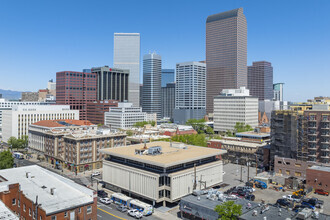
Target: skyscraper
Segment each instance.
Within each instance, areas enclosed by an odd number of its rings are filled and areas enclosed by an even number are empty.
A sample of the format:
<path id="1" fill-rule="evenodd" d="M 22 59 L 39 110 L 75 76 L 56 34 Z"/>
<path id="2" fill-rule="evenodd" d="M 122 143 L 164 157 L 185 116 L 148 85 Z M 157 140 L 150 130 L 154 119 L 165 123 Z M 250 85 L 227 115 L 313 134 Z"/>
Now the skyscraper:
<path id="1" fill-rule="evenodd" d="M 140 105 L 140 101 L 139 97 L 140 91 L 140 33 L 114 33 L 114 67 L 122 69 L 128 69 L 130 74 L 129 77 L 129 82 L 128 101 L 134 104 L 134 106 L 139 107 Z"/>
<path id="2" fill-rule="evenodd" d="M 162 116 L 160 117 L 164 118 L 164 117 L 172 119 L 173 117 L 173 111 L 175 107 L 175 83 L 168 83 L 166 86 L 161 88 L 161 93 L 162 111 Z"/>
<path id="3" fill-rule="evenodd" d="M 87 102 L 91 102 L 96 101 L 97 97 L 97 77 L 95 73 L 88 73 L 72 71 L 65 71 L 61 72 L 56 72 L 56 104 L 63 104 L 70 105 L 70 110 L 79 110 L 80 120 L 87 120 Z"/>
<path id="4" fill-rule="evenodd" d="M 274 84 L 273 84 L 274 100 L 277 101 L 283 101 L 283 87 L 284 83 L 276 83 Z"/>
<path id="5" fill-rule="evenodd" d="M 161 87 L 166 87 L 168 83 L 172 83 L 175 82 L 175 70 L 173 69 L 162 69 L 161 82 Z"/>
<path id="6" fill-rule="evenodd" d="M 207 90 L 206 95 L 206 109 L 207 113 L 213 113 L 213 102 L 214 96 L 218 96 L 223 89 L 228 89 L 239 88 L 243 86 L 247 86 L 247 25 L 245 16 L 243 13 L 243 8 L 240 8 L 208 16 L 206 23 L 206 53 L 207 75 L 206 86 Z"/>
<path id="7" fill-rule="evenodd" d="M 143 111 L 149 113 L 157 113 L 157 118 L 160 119 L 161 117 L 161 61 L 161 56 L 155 53 L 151 53 L 143 56 L 143 96 L 142 101 L 143 99 L 142 108 L 143 106 Z"/>
<path id="8" fill-rule="evenodd" d="M 253 62 L 253 65 L 248 67 L 248 87 L 251 96 L 258 97 L 260 101 L 261 100 L 272 100 L 274 95 L 273 90 L 273 68 L 270 62 L 264 61 L 261 61 L 257 62 Z"/>
<path id="9" fill-rule="evenodd" d="M 183 124 L 189 119 L 199 119 L 203 118 L 205 114 L 206 96 L 206 64 L 199 62 L 186 62 L 184 63 L 178 63 L 176 66 L 176 80 L 175 109 L 173 113 L 175 123 Z"/>

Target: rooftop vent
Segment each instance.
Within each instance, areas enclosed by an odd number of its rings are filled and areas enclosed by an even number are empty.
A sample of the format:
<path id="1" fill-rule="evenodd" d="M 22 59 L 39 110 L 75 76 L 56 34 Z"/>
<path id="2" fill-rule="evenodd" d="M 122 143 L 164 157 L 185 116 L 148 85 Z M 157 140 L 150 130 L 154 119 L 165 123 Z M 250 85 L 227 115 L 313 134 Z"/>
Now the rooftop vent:
<path id="1" fill-rule="evenodd" d="M 30 172 L 26 172 L 26 178 L 31 178 L 31 173 Z"/>
<path id="2" fill-rule="evenodd" d="M 47 188 L 47 187 L 43 185 L 41 188 L 43 189 Z"/>
<path id="3" fill-rule="evenodd" d="M 148 155 L 158 155 L 162 153 L 161 150 L 162 152 L 162 148 L 159 146 L 153 146 L 155 147 L 150 147 L 148 150 Z"/>
<path id="4" fill-rule="evenodd" d="M 50 191 L 51 195 L 55 195 L 56 191 L 56 188 L 51 188 Z"/>

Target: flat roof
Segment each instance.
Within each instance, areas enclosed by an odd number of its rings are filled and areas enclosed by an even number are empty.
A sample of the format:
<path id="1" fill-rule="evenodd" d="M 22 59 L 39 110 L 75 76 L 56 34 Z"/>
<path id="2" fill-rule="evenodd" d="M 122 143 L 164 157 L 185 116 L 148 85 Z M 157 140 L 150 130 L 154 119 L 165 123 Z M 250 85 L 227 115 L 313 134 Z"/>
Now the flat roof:
<path id="1" fill-rule="evenodd" d="M 92 190 L 82 186 L 67 178 L 61 176 L 36 165 L 0 170 L 0 176 L 8 180 L 0 183 L 0 191 L 4 191 L 8 190 L 8 185 L 19 183 L 21 189 L 26 197 L 34 203 L 38 195 L 38 202 L 46 213 L 48 215 L 70 209 L 75 207 L 94 203 L 93 199 L 94 195 Z M 55 187 L 55 193 L 51 196 L 51 189 Z M 27 175 L 31 177 L 27 178 Z"/>
<path id="2" fill-rule="evenodd" d="M 328 172 L 330 172 L 330 166 L 319 166 L 315 165 L 313 166 L 307 169 L 309 169 L 318 170 Z"/>
<path id="3" fill-rule="evenodd" d="M 213 140 L 213 139 L 210 141 L 216 141 L 226 145 L 233 145 L 243 147 L 250 147 L 252 148 L 263 147 L 269 144 L 265 143 L 267 142 L 259 143 L 247 142 L 243 141 L 227 140 Z"/>
<path id="4" fill-rule="evenodd" d="M 270 137 L 270 133 L 254 132 L 242 132 L 240 133 L 236 133 L 236 136 L 239 137 L 254 137 L 263 138 Z"/>
<path id="5" fill-rule="evenodd" d="M 19 218 L 6 206 L 5 205 L 0 199 L 0 219 L 9 220 L 19 220 Z"/>
<path id="6" fill-rule="evenodd" d="M 155 142 L 146 143 L 147 148 L 158 146 L 162 147 L 162 154 L 154 155 L 145 155 L 135 154 L 135 150 L 144 148 L 144 144 L 128 145 L 130 146 L 104 149 L 98 150 L 101 152 L 108 155 L 116 156 L 144 163 L 151 164 L 162 167 L 168 167 L 192 161 L 209 157 L 214 156 L 220 155 L 226 153 L 226 150 L 203 147 L 184 144 L 182 143 L 172 142 L 172 148 L 170 142 L 160 141 Z M 186 149 L 181 148 L 185 145 Z"/>

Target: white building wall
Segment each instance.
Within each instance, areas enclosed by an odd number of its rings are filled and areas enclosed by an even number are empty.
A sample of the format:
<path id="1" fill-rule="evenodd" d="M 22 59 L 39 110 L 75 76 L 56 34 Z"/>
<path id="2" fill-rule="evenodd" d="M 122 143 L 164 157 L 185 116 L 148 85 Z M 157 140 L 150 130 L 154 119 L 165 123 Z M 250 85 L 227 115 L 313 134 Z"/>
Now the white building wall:
<path id="1" fill-rule="evenodd" d="M 3 111 L 3 141 L 7 142 L 10 137 L 13 136 L 20 139 L 24 135 L 28 135 L 29 125 L 39 121 L 45 120 L 68 119 L 72 119 L 79 120 L 79 110 L 70 110 L 70 105 L 54 105 L 50 106 L 44 105 L 38 105 L 34 106 L 13 106 L 11 110 L 7 110 Z"/>
<path id="2" fill-rule="evenodd" d="M 103 161 L 103 181 L 140 195 L 142 195 L 152 200 L 158 200 L 158 183 L 159 175 L 150 172 L 142 171 L 141 169 L 137 169 L 123 165 L 122 165 L 108 161 Z"/>
<path id="3" fill-rule="evenodd" d="M 192 168 L 187 170 L 176 173 L 170 174 L 171 180 L 171 199 L 176 200 L 193 192 L 194 176 L 194 169 Z M 201 180 L 206 182 L 207 187 L 223 182 L 223 165 L 222 161 L 218 161 L 211 163 L 201 166 L 197 166 L 196 171 L 197 181 Z M 197 189 L 200 189 L 200 184 L 201 183 L 197 182 Z"/>

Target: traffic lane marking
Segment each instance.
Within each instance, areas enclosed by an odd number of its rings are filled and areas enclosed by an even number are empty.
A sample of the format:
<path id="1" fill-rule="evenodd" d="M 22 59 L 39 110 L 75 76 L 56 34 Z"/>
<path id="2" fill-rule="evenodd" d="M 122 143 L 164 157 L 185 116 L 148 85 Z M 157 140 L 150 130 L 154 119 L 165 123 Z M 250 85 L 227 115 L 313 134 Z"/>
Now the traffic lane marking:
<path id="1" fill-rule="evenodd" d="M 99 210 L 104 212 L 112 216 L 122 220 L 128 220 L 126 219 L 115 215 L 100 208 L 98 208 Z"/>

